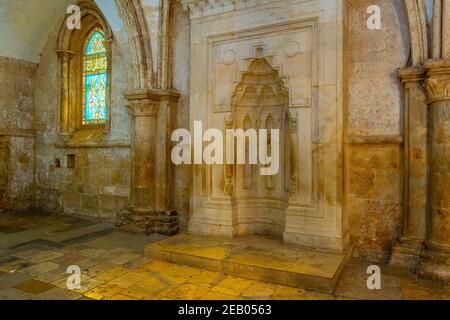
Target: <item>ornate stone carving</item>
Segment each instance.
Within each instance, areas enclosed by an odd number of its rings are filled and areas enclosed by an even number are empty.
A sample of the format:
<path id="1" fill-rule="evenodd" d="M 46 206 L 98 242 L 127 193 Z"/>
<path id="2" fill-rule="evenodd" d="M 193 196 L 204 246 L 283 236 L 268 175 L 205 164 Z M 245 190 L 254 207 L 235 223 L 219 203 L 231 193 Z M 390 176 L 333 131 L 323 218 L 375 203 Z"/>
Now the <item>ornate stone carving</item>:
<path id="1" fill-rule="evenodd" d="M 130 100 L 126 102 L 127 107 L 129 107 L 134 117 L 143 116 L 149 116 L 153 117 L 157 116 L 158 111 L 160 102 L 156 100 L 147 99 L 144 99 L 140 100 Z"/>
<path id="2" fill-rule="evenodd" d="M 234 165 L 232 179 L 227 177 L 228 181 L 227 185 L 232 184 L 232 196 L 238 204 L 235 209 L 238 223 L 236 227 L 239 234 L 255 233 L 271 235 L 281 237 L 284 231 L 285 209 L 288 205 L 288 196 L 289 190 L 285 190 L 286 180 L 290 181 L 291 177 L 290 170 L 285 170 L 286 167 L 290 168 L 290 156 L 286 157 L 290 146 L 289 91 L 285 86 L 278 73 L 265 58 L 257 58 L 252 60 L 247 71 L 241 75 L 241 81 L 236 85 L 232 98 L 232 119 L 229 125 L 236 129 L 268 129 L 268 153 L 273 155 L 272 142 L 270 136 L 272 129 L 278 129 L 280 138 L 279 149 L 279 170 L 277 175 L 260 177 L 259 170 L 260 165 L 249 164 L 249 143 L 245 145 L 246 165 Z M 271 205 L 267 206 L 268 201 Z"/>
<path id="3" fill-rule="evenodd" d="M 429 99 L 429 103 L 432 103 L 440 101 L 450 100 L 450 60 L 432 60 L 425 63 L 424 65 L 427 70 L 427 78 L 425 82 L 425 87 L 426 87 Z"/>

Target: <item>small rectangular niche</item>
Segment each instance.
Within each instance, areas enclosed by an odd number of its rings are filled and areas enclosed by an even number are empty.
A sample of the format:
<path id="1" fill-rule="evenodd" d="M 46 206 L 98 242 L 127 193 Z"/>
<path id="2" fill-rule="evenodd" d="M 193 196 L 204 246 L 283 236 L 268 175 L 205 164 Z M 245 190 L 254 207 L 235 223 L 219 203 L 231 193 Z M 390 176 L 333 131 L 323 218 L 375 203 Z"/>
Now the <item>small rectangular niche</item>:
<path id="1" fill-rule="evenodd" d="M 68 154 L 67 157 L 67 168 L 68 168 L 72 169 L 75 168 L 75 158 L 76 158 L 74 154 Z"/>

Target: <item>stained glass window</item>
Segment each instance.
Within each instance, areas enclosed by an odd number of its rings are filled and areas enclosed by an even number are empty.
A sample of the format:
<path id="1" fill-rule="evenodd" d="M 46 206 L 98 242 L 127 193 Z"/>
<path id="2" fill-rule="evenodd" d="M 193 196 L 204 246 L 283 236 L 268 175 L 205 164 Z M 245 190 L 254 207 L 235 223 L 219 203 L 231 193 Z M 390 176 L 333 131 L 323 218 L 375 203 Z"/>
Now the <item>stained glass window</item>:
<path id="1" fill-rule="evenodd" d="M 107 120 L 107 101 L 108 79 L 108 61 L 107 50 L 105 46 L 105 35 L 99 28 L 95 28 L 90 34 L 85 42 L 83 60 L 83 104 L 82 121 L 83 125 L 92 125 L 105 124 Z"/>

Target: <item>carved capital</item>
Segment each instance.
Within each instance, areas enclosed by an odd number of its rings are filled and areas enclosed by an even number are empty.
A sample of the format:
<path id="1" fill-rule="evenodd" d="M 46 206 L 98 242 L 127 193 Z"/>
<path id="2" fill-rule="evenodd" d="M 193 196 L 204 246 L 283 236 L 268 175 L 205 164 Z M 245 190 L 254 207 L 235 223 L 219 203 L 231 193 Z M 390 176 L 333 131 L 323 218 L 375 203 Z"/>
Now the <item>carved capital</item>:
<path id="1" fill-rule="evenodd" d="M 424 63 L 427 73 L 427 78 L 425 81 L 425 86 L 428 95 L 429 103 L 450 100 L 450 60 L 431 60 Z"/>
<path id="2" fill-rule="evenodd" d="M 177 102 L 180 96 L 178 92 L 174 90 L 165 90 L 143 89 L 133 90 L 125 92 L 126 105 L 131 109 L 133 116 L 157 116 L 160 106 L 162 101 L 166 101 Z"/>
<path id="3" fill-rule="evenodd" d="M 139 99 L 137 100 L 128 100 L 126 104 L 128 108 L 130 108 L 131 112 L 134 117 L 140 117 L 145 116 L 156 117 L 159 109 L 160 102 L 158 101 L 153 100 L 149 99 Z"/>

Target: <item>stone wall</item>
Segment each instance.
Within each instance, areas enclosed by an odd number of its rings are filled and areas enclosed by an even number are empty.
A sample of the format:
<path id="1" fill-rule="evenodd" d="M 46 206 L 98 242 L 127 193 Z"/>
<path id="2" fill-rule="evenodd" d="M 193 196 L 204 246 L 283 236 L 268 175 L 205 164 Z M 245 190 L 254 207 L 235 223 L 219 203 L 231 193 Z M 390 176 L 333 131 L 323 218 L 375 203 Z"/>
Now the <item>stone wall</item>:
<path id="1" fill-rule="evenodd" d="M 34 132 L 33 91 L 35 75 L 37 68 L 36 64 L 10 58 L 0 57 L 0 176 L 0 209 L 8 209 L 21 210 L 30 208 L 34 206 L 35 196 L 34 173 Z"/>
<path id="2" fill-rule="evenodd" d="M 130 121 L 129 112 L 125 104 L 123 94 L 127 87 L 127 77 L 126 64 L 119 45 L 114 41 L 112 47 L 112 64 L 111 127 L 108 132 L 96 130 L 80 130 L 73 135 L 67 144 L 61 143 L 59 137 L 59 62 L 55 47 L 57 34 L 56 29 L 50 36 L 43 52 L 37 74 L 35 99 L 36 113 L 36 120 L 35 125 L 37 133 L 36 156 L 36 174 L 38 206 L 47 211 L 112 219 L 128 205 L 130 179 L 129 155 L 130 141 Z"/>
<path id="3" fill-rule="evenodd" d="M 402 201 L 402 141 L 403 127 L 402 120 L 403 108 L 401 84 L 397 77 L 397 69 L 405 66 L 408 60 L 409 48 L 406 14 L 401 0 L 351 0 L 349 4 L 350 18 L 349 48 L 350 52 L 349 79 L 349 102 L 347 140 L 348 190 L 347 206 L 352 241 L 356 248 L 355 253 L 369 259 L 384 260 L 388 256 L 392 243 L 396 241 L 401 227 L 403 206 Z M 382 30 L 367 30 L 366 23 L 368 16 L 365 11 L 369 5 L 379 5 L 382 11 Z"/>

